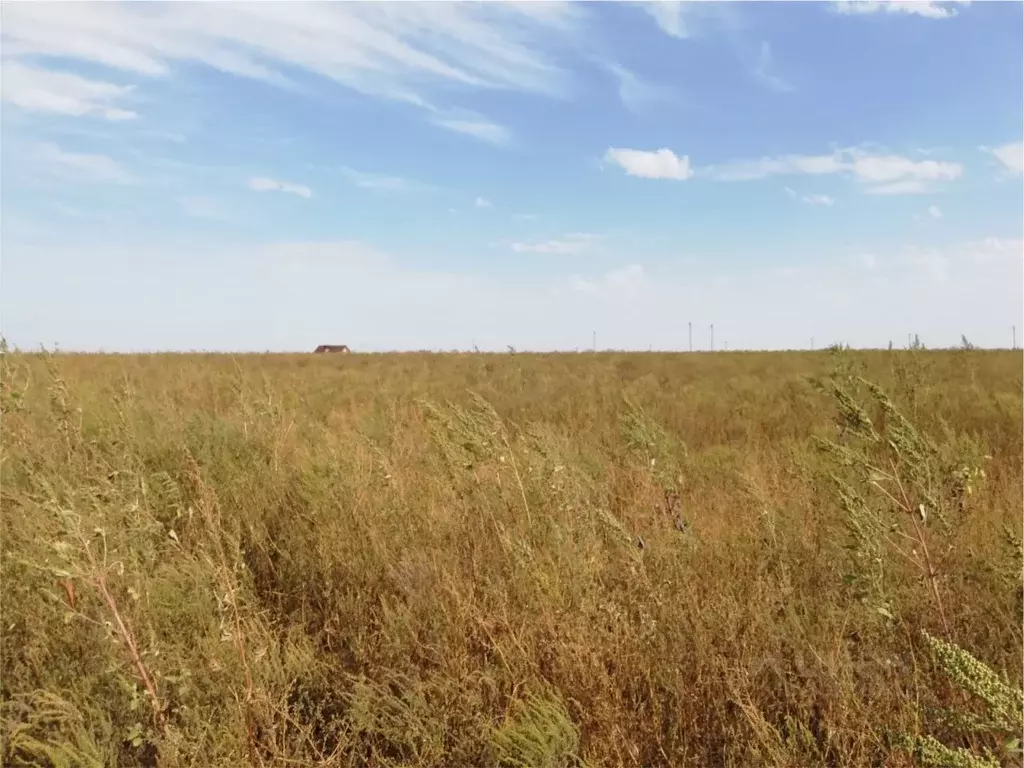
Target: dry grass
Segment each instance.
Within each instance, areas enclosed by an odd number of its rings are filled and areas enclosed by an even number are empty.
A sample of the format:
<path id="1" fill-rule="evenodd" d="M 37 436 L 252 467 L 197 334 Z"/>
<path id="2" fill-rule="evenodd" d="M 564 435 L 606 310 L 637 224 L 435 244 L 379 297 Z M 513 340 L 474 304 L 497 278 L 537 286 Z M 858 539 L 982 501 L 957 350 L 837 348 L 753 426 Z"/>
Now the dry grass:
<path id="1" fill-rule="evenodd" d="M 3 356 L 1 753 L 5 765 L 118 766 L 908 766 L 915 758 L 899 745 L 920 735 L 957 748 L 1013 754 L 1000 734 L 950 721 L 943 709 L 970 715 L 975 705 L 930 654 L 929 635 L 957 644 L 1008 681 L 1021 680 L 1022 385 L 1020 353 L 965 350 L 936 352 L 725 354 L 231 356 Z M 809 380 L 833 371 L 877 383 L 936 451 L 925 478 L 908 464 L 892 471 L 935 492 L 949 524 L 926 532 L 932 550 L 926 565 L 913 543 L 902 558 L 862 520 L 881 520 L 883 496 L 853 508 L 839 491 L 869 487 L 812 438 L 849 445 L 857 417 L 834 392 Z M 863 406 L 882 435 L 896 423 L 877 402 Z"/>

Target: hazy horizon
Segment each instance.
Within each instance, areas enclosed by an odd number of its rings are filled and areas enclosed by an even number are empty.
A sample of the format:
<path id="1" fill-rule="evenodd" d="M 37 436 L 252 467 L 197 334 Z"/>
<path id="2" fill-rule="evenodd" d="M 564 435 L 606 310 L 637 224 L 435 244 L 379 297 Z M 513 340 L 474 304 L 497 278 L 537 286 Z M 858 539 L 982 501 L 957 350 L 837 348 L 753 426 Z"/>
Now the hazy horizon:
<path id="1" fill-rule="evenodd" d="M 667 354 L 768 353 L 828 352 L 833 346 L 842 346 L 860 352 L 888 352 L 888 343 L 878 346 L 855 346 L 836 341 L 827 344 L 802 347 L 772 347 L 750 348 L 729 346 L 699 347 L 654 348 L 651 344 L 647 348 L 631 347 L 620 348 L 616 347 L 534 348 L 528 348 L 509 345 L 499 349 L 492 347 L 375 348 L 350 345 L 350 354 L 508 354 L 590 354 L 612 353 L 633 354 Z M 112 355 L 128 356 L 137 355 L 263 355 L 294 355 L 313 354 L 316 347 L 283 349 L 259 348 L 235 349 L 214 349 L 194 348 L 170 349 L 144 348 L 125 350 L 96 348 L 92 349 L 66 348 L 60 345 L 37 345 L 31 348 L 10 344 L 10 350 L 25 353 L 48 353 Z M 1011 345 L 989 347 L 978 345 L 968 338 L 972 349 L 991 352 L 1018 352 L 1022 349 L 1011 338 Z M 930 351 L 945 351 L 963 348 L 963 340 L 948 344 L 930 345 L 918 337 L 922 349 Z M 892 350 L 905 350 L 912 346 L 905 341 L 900 343 L 893 339 Z M 323 353 L 333 357 L 346 353 Z"/>

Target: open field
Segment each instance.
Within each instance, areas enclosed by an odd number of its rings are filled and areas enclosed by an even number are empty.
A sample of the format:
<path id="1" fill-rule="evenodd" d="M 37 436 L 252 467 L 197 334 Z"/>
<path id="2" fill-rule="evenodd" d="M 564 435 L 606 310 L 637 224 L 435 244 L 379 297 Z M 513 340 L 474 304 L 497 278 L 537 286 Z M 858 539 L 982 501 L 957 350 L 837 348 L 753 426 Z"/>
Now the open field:
<path id="1" fill-rule="evenodd" d="M 2 394 L 2 764 L 68 766 L 910 766 L 945 746 L 991 753 L 989 765 L 1019 764 L 1020 699 L 999 680 L 1021 681 L 1022 354 L 965 350 L 940 351 L 690 354 L 238 356 L 4 356 Z M 991 677 L 949 648 L 930 649 L 925 632 L 963 647 L 997 674 Z M 885 389 L 873 395 L 858 376 Z"/>

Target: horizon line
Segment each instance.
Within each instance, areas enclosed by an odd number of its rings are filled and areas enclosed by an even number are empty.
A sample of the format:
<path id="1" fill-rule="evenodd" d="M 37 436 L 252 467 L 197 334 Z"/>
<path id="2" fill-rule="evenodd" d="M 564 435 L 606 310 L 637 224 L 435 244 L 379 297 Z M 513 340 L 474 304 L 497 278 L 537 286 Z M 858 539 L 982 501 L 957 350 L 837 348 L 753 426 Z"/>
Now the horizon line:
<path id="1" fill-rule="evenodd" d="M 347 353 L 327 353 L 328 358 L 340 355 L 412 355 L 421 354 L 444 355 L 584 355 L 607 354 L 672 354 L 693 355 L 725 354 L 818 353 L 841 349 L 858 352 L 930 351 L 939 352 L 962 351 L 1021 352 L 1019 347 L 991 347 L 976 345 L 934 346 L 853 346 L 843 342 L 819 347 L 735 348 L 709 349 L 649 348 L 645 349 L 632 347 L 571 349 L 560 348 L 542 349 L 511 347 L 505 350 L 470 348 L 432 348 L 352 349 Z M 116 350 L 61 348 L 57 346 L 48 350 L 40 344 L 40 348 L 28 349 L 10 345 L 5 352 L 23 355 L 130 356 L 175 355 L 218 355 L 222 356 L 249 355 L 307 356 L 316 354 L 313 349 L 176 349 L 172 348 L 160 349 Z"/>

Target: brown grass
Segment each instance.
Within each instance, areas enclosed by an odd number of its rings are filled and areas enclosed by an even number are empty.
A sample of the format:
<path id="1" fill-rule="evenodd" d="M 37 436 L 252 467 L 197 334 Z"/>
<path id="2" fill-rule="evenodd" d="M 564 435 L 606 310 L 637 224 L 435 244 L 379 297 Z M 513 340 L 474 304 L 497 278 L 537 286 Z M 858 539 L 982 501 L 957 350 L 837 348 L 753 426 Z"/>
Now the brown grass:
<path id="1" fill-rule="evenodd" d="M 982 462 L 940 550 L 929 553 L 934 575 L 896 555 L 877 562 L 885 587 L 885 617 L 852 581 L 849 523 L 832 480 L 836 467 L 811 438 L 844 441 L 835 402 L 809 381 L 835 367 L 828 353 L 694 354 L 239 356 L 195 355 L 97 356 L 4 354 L 2 395 L 2 665 L 3 765 L 315 766 L 907 766 L 913 762 L 894 737 L 928 734 L 957 747 L 1000 749 L 999 739 L 978 729 L 966 735 L 937 714 L 938 707 L 972 707 L 930 659 L 922 631 L 957 643 L 1011 682 L 1021 680 L 1022 361 L 1019 353 L 966 350 L 855 353 L 837 363 L 882 386 L 910 421 L 956 463 Z"/>

